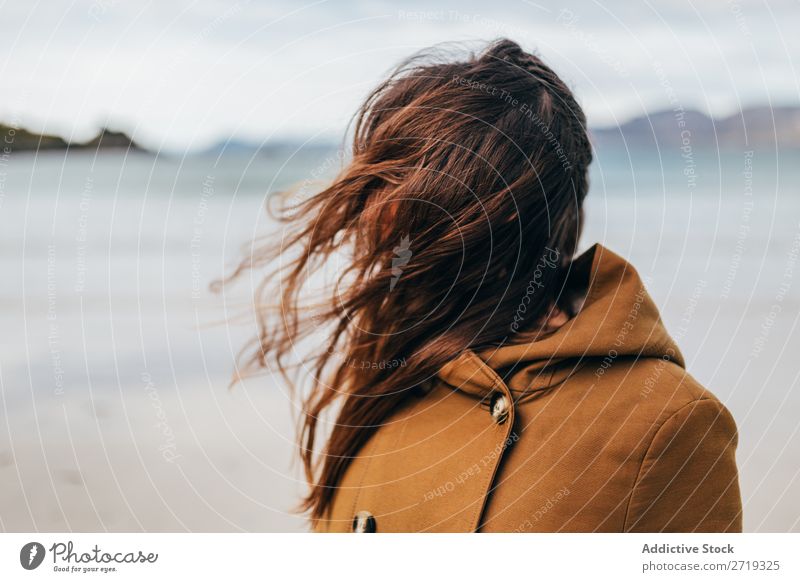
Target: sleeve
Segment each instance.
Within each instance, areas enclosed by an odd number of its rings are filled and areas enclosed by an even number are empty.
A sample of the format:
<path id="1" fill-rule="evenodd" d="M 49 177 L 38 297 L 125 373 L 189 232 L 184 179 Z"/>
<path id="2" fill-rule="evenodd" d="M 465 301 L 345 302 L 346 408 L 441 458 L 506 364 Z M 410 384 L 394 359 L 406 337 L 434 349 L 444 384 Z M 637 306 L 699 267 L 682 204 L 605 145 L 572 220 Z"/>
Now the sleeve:
<path id="1" fill-rule="evenodd" d="M 713 399 L 702 399 L 693 401 L 677 410 L 658 428 L 646 452 L 632 491 L 625 522 L 625 531 L 634 532 L 742 532 L 742 509 L 735 455 L 738 437 L 735 423 L 729 411 L 719 402 Z"/>

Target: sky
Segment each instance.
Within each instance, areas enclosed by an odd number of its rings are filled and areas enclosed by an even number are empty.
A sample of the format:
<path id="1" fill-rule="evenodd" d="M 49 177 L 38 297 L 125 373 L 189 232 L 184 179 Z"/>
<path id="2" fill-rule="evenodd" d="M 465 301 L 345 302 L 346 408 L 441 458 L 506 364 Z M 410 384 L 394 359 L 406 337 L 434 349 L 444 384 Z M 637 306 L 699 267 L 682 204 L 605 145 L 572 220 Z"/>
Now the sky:
<path id="1" fill-rule="evenodd" d="M 90 137 L 103 125 L 127 131 L 149 148 L 202 149 L 220 140 L 338 139 L 363 98 L 402 58 L 432 45 L 450 42 L 454 51 L 479 48 L 481 43 L 504 35 L 537 52 L 573 87 L 593 126 L 611 125 L 658 109 L 694 108 L 719 117 L 751 105 L 800 104 L 800 34 L 800 3 L 796 0 L 601 0 L 364 1 L 204 0 L 0 0 L 0 121 L 81 140 Z"/>

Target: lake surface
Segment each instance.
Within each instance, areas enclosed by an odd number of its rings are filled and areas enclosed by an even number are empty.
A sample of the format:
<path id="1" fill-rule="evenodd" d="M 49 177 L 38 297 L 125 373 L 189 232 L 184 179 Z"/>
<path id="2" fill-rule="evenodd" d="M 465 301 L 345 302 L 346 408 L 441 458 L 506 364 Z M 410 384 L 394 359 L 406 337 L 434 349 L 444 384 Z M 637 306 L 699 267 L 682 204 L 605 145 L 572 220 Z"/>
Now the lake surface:
<path id="1" fill-rule="evenodd" d="M 275 230 L 263 211 L 266 193 L 330 174 L 339 161 L 335 154 L 319 151 L 219 158 L 109 154 L 13 154 L 0 167 L 0 311 L 2 315 L 0 366 L 0 530 L 154 531 L 298 531 L 306 526 L 291 510 L 304 486 L 294 455 L 295 408 L 283 385 L 267 375 L 228 389 L 235 356 L 253 328 L 250 318 L 235 326 L 224 322 L 247 306 L 247 282 L 218 296 L 208 292 L 208 283 L 228 271 L 252 237 Z M 686 357 L 689 371 L 718 395 L 732 411 L 740 430 L 739 460 L 747 531 L 800 531 L 800 357 L 800 263 L 800 156 L 795 152 L 696 152 L 687 160 L 679 152 L 604 151 L 594 165 L 582 249 L 598 241 L 636 264 Z"/>

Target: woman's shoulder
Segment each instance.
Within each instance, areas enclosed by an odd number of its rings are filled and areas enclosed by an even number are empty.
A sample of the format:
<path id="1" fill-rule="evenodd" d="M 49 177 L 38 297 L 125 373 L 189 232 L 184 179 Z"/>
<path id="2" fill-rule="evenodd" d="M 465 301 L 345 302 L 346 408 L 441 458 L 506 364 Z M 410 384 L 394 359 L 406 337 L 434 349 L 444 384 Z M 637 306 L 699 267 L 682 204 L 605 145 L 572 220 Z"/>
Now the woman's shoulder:
<path id="1" fill-rule="evenodd" d="M 650 416 L 648 434 L 628 509 L 625 529 L 632 531 L 741 531 L 741 503 L 735 457 L 738 440 L 738 430 L 732 414 L 716 395 L 701 384 L 683 368 L 674 364 L 665 367 L 664 378 L 649 395 L 651 407 L 641 409 Z"/>
<path id="2" fill-rule="evenodd" d="M 686 370 L 673 362 L 668 362 L 664 367 L 663 379 L 659 382 L 654 382 L 652 386 L 647 381 L 644 386 L 642 394 L 646 397 L 651 398 L 658 404 L 663 404 L 662 420 L 681 414 L 687 414 L 696 408 L 715 412 L 721 416 L 730 416 L 730 413 L 720 399 Z"/>
<path id="3" fill-rule="evenodd" d="M 605 370 L 601 365 L 594 373 L 602 392 L 611 391 L 628 401 L 631 406 L 644 411 L 652 408 L 668 415 L 682 407 L 697 402 L 706 401 L 710 404 L 723 406 L 718 397 L 684 368 L 682 362 L 665 357 L 633 357 L 621 358 Z"/>
<path id="4" fill-rule="evenodd" d="M 571 392 L 576 407 L 579 400 L 583 408 L 610 419 L 609 423 L 621 430 L 630 438 L 643 443 L 651 441 L 660 430 L 662 435 L 679 430 L 684 436 L 687 430 L 725 432 L 736 443 L 736 424 L 729 410 L 714 392 L 701 383 L 678 362 L 665 358 L 621 358 L 605 370 L 585 369 L 563 387 Z M 584 388 L 587 384 L 591 386 L 590 395 L 584 394 Z"/>

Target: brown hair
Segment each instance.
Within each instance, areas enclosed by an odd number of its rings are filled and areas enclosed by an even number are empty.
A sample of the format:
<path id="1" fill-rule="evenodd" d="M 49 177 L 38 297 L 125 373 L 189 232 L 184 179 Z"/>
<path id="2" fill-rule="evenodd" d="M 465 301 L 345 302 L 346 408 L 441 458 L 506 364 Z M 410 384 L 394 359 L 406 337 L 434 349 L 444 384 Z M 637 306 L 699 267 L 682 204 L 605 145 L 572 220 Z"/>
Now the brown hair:
<path id="1" fill-rule="evenodd" d="M 500 40 L 462 60 L 437 62 L 424 54 L 409 59 L 369 95 L 355 119 L 352 159 L 328 187 L 283 211 L 279 218 L 294 229 L 280 245 L 273 241 L 244 260 L 233 276 L 253 267 L 274 266 L 259 285 L 255 296 L 260 332 L 255 344 L 244 350 L 249 370 L 276 367 L 291 384 L 298 386 L 308 363 L 296 361 L 296 345 L 322 328 L 327 345 L 312 356 L 313 385 L 304 397 L 299 449 L 311 488 L 303 507 L 315 520 L 324 517 L 346 468 L 373 432 L 415 394 L 421 393 L 443 365 L 464 351 L 513 341 L 514 333 L 539 323 L 558 302 L 581 229 L 581 206 L 587 191 L 587 170 L 592 158 L 585 117 L 568 87 L 541 59 L 508 40 Z M 315 314 L 301 297 L 308 278 L 344 248 L 349 253 L 335 288 Z M 321 414 L 332 411 L 338 414 L 323 449 L 317 451 Z M 544 255 L 559 260 L 542 269 Z M 300 371 L 293 379 L 288 370 Z"/>

